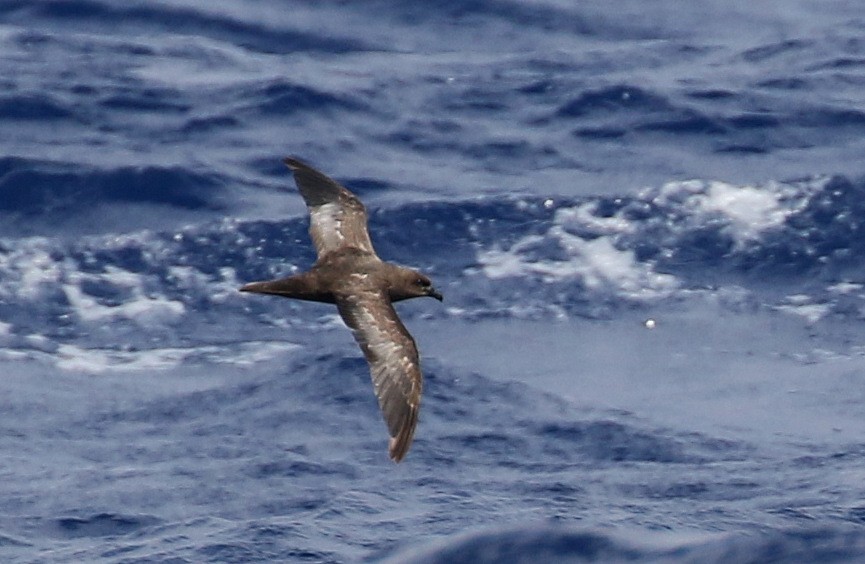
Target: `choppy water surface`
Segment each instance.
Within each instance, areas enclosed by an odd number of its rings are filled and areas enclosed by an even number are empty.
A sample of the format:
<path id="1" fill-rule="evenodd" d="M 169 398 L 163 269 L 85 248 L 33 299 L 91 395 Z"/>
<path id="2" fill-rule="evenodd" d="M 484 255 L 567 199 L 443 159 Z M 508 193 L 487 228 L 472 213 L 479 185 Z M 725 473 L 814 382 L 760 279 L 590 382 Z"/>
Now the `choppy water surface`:
<path id="1" fill-rule="evenodd" d="M 854 2 L 800 2 L 782 9 L 741 1 L 713 7 L 673 0 L 653 3 L 555 2 L 242 2 L 6 1 L 0 11 L 0 343 L 0 477 L 0 552 L 5 562 L 408 561 L 416 562 L 657 561 L 673 562 L 858 561 L 864 553 L 865 341 L 865 186 L 861 156 L 865 151 L 865 23 Z M 304 157 L 350 186 L 369 205 L 372 237 L 380 256 L 427 271 L 447 299 L 401 303 L 400 313 L 420 345 L 427 382 L 417 439 L 404 464 L 392 465 L 365 362 L 333 308 L 238 294 L 240 284 L 307 268 L 313 260 L 303 204 L 280 160 L 286 153 Z"/>

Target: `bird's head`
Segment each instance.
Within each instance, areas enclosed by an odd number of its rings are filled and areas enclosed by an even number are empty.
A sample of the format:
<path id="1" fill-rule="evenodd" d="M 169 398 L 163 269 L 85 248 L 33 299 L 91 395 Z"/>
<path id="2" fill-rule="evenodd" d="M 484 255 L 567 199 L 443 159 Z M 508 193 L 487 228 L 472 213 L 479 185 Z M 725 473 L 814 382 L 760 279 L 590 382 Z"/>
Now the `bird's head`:
<path id="1" fill-rule="evenodd" d="M 391 301 L 398 301 L 418 297 L 432 297 L 443 302 L 443 296 L 433 287 L 432 283 L 428 277 L 416 271 L 405 268 L 399 268 L 398 283 L 392 284 L 389 290 Z"/>

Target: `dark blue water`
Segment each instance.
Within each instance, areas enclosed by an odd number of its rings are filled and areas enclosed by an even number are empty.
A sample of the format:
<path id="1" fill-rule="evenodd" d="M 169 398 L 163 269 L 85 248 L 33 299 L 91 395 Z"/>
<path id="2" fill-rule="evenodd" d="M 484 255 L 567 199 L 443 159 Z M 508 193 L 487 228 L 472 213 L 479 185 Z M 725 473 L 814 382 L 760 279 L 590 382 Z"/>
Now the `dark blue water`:
<path id="1" fill-rule="evenodd" d="M 656 2 L 360 2 L 8 0 L 0 5 L 0 551 L 3 562 L 347 562 L 855 562 L 865 558 L 865 165 L 865 19 L 857 2 L 728 3 Z M 305 269 L 314 261 L 303 204 L 281 159 L 296 154 L 344 182 L 368 204 L 372 238 L 381 257 L 427 271 L 446 299 L 402 303 L 398 310 L 420 345 L 427 384 L 416 440 L 405 462 L 393 465 L 365 362 L 333 307 L 238 294 L 240 284 Z"/>

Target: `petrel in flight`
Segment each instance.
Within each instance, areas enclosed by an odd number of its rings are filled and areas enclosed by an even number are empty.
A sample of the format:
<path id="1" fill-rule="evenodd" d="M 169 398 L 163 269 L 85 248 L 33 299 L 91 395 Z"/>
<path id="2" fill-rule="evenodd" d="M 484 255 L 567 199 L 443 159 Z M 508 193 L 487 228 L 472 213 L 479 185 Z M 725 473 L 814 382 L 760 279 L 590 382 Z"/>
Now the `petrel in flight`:
<path id="1" fill-rule="evenodd" d="M 429 296 L 442 301 L 442 297 L 426 276 L 413 270 L 382 261 L 375 252 L 367 228 L 367 214 L 364 206 L 356 196 L 332 179 L 296 158 L 288 157 L 283 161 L 293 172 L 296 184 L 310 212 L 310 233 L 318 258 L 310 270 L 304 273 L 284 278 L 247 284 L 240 291 L 275 295 L 290 298 L 336 304 L 341 317 L 351 330 L 368 362 L 376 395 L 390 434 L 389 455 L 396 462 L 401 461 L 410 447 L 416 426 L 422 389 L 422 377 L 416 343 L 399 318 L 391 303 L 411 298 Z"/>

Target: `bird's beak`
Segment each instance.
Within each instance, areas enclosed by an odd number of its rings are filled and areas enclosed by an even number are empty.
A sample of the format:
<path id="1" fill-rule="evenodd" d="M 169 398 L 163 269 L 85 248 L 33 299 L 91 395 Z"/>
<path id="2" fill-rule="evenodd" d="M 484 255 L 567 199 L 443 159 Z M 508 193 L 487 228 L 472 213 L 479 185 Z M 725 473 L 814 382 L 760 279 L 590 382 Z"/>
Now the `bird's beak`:
<path id="1" fill-rule="evenodd" d="M 436 299 L 441 302 L 443 301 L 443 295 L 434 288 L 430 288 L 427 294 L 427 295 Z"/>

